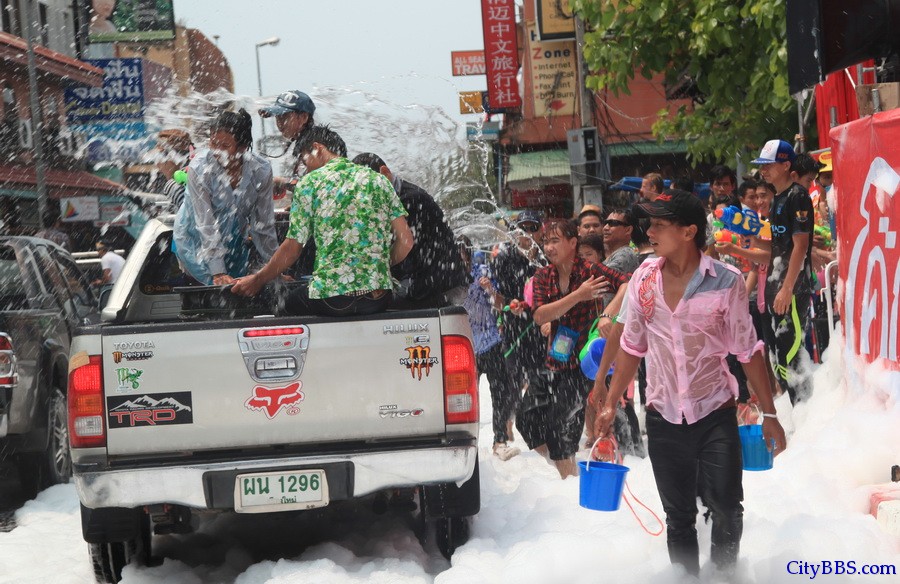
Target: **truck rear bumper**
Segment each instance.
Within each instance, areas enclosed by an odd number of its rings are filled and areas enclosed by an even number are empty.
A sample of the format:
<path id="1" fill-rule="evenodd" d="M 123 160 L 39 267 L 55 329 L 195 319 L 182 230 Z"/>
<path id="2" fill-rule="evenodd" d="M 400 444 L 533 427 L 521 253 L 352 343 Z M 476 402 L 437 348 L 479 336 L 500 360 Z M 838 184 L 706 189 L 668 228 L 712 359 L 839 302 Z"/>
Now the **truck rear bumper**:
<path id="1" fill-rule="evenodd" d="M 353 468 L 352 485 L 352 497 L 360 497 L 387 488 L 451 482 L 461 484 L 472 476 L 477 459 L 477 445 L 472 445 L 426 448 L 366 454 L 357 453 L 216 463 L 80 472 L 76 469 L 74 477 L 77 491 L 82 504 L 88 508 L 123 507 L 129 508 L 160 503 L 178 504 L 196 508 L 213 508 L 204 476 L 232 472 L 252 472 L 302 468 L 351 463 Z"/>

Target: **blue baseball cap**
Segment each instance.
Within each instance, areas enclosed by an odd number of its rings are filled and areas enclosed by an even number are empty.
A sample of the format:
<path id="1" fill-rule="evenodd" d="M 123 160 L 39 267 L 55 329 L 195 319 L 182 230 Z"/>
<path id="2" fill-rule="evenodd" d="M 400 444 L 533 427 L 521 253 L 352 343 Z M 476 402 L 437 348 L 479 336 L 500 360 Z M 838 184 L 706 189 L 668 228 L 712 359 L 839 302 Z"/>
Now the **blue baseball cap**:
<path id="1" fill-rule="evenodd" d="M 273 105 L 259 109 L 259 114 L 263 117 L 272 117 L 282 115 L 291 112 L 314 114 L 315 110 L 315 106 L 311 98 L 304 92 L 297 90 L 291 90 L 280 94 Z"/>
<path id="2" fill-rule="evenodd" d="M 796 154 L 791 144 L 783 140 L 769 140 L 763 147 L 758 158 L 754 159 L 751 163 L 760 165 L 781 162 L 793 162 L 796 157 Z"/>

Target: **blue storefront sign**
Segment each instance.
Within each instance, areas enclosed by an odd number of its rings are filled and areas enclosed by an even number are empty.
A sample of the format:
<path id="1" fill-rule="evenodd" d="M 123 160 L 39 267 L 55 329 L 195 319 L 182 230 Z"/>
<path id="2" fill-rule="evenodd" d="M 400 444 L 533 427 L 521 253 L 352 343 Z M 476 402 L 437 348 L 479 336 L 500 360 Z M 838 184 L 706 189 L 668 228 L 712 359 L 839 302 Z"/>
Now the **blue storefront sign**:
<path id="1" fill-rule="evenodd" d="M 99 88 L 81 87 L 66 89 L 64 98 L 68 123 L 73 125 L 100 122 L 144 121 L 144 104 L 143 69 L 141 59 L 95 59 L 87 62 L 105 71 L 103 86 Z"/>

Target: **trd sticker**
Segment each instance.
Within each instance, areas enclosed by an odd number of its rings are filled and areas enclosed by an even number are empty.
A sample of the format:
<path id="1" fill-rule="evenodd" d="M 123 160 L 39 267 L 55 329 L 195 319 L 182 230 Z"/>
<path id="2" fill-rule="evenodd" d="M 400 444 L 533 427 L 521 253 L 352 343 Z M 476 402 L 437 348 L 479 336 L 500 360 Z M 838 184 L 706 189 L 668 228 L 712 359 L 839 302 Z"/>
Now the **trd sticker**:
<path id="1" fill-rule="evenodd" d="M 172 393 L 145 394 L 136 398 L 132 396 L 107 396 L 108 423 L 110 429 L 126 427 L 137 427 L 182 424 L 193 424 L 191 392 L 176 392 Z"/>
<path id="2" fill-rule="evenodd" d="M 118 368 L 116 371 L 118 383 L 117 392 L 125 392 L 138 389 L 140 385 L 140 378 L 143 374 L 143 370 L 132 368 Z"/>
<path id="3" fill-rule="evenodd" d="M 288 415 L 297 415 L 300 411 L 297 405 L 305 399 L 305 395 L 301 390 L 301 382 L 298 381 L 282 388 L 270 388 L 258 386 L 253 389 L 253 394 L 245 403 L 245 407 L 252 411 L 263 411 L 269 419 L 273 419 L 282 409 L 286 410 Z"/>
<path id="4" fill-rule="evenodd" d="M 430 356 L 431 350 L 430 346 L 424 346 L 419 345 L 412 347 L 407 347 L 408 356 L 400 359 L 400 364 L 405 366 L 410 372 L 413 378 L 422 379 L 422 373 L 424 372 L 427 378 L 430 374 L 431 368 L 438 363 L 438 358 Z"/>
<path id="5" fill-rule="evenodd" d="M 150 359 L 153 355 L 153 351 L 134 351 L 130 352 L 114 351 L 112 354 L 113 359 L 116 364 L 121 363 L 123 359 L 126 361 L 138 361 Z"/>

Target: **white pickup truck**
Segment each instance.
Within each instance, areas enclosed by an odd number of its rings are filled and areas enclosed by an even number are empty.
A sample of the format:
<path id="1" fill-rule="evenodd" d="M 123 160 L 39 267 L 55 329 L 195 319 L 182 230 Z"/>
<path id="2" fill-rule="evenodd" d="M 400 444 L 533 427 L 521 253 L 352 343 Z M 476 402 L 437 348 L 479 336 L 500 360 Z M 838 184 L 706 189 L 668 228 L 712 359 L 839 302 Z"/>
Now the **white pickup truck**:
<path id="1" fill-rule="evenodd" d="M 179 272 L 171 250 L 171 221 L 153 220 L 145 227 L 103 309 L 101 323 L 77 330 L 70 353 L 68 416 L 75 485 L 81 502 L 83 530 L 98 581 L 117 582 L 126 563 L 149 560 L 153 534 L 189 532 L 192 514 L 214 512 L 260 513 L 287 512 L 323 507 L 337 501 L 367 497 L 383 502 L 386 493 L 414 504 L 433 531 L 439 548 L 447 557 L 468 538 L 468 518 L 480 510 L 477 459 L 478 394 L 470 327 L 464 310 L 458 307 L 392 312 L 349 318 L 274 315 L 278 308 L 263 301 L 238 301 L 222 290 L 177 288 Z M 217 308 L 217 301 L 237 303 Z"/>

